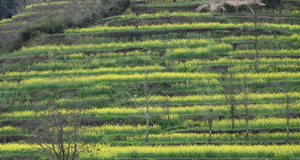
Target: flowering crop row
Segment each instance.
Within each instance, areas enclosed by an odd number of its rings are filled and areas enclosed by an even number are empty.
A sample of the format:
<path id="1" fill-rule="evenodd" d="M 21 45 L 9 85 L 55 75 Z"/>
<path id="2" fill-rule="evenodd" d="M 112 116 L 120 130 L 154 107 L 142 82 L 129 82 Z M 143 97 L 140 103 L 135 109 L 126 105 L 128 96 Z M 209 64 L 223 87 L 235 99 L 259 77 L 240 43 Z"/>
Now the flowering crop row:
<path id="1" fill-rule="evenodd" d="M 286 128 L 286 118 L 282 118 L 270 117 L 268 118 L 261 118 L 249 120 L 249 129 L 263 129 L 282 128 Z M 231 129 L 232 122 L 231 119 L 225 119 L 221 120 L 213 120 L 213 121 L 212 125 L 213 129 L 222 130 L 226 130 Z M 209 124 L 205 121 L 197 121 L 187 120 L 187 121 L 183 123 L 188 124 L 191 126 L 198 126 L 198 129 L 203 130 L 208 130 L 209 128 Z M 245 119 L 236 119 L 235 122 L 235 129 L 245 129 L 246 125 Z M 290 121 L 290 128 L 298 128 L 300 124 L 300 119 L 298 118 L 291 118 Z"/>
<path id="2" fill-rule="evenodd" d="M 122 158 L 189 158 L 222 158 L 226 157 L 233 158 L 255 158 L 286 159 L 290 159 L 300 157 L 300 145 L 293 144 L 291 145 L 222 145 L 218 146 L 214 145 L 198 145 L 176 146 L 112 146 L 108 146 L 101 144 L 93 144 L 87 148 L 93 153 L 88 152 L 84 152 L 79 155 L 79 159 L 93 159 L 108 160 Z M 18 154 L 22 155 L 27 154 L 35 154 L 40 152 L 36 149 L 40 146 L 32 144 L 28 144 L 8 143 L 6 144 L 0 144 L 0 149 L 3 154 Z"/>
<path id="3" fill-rule="evenodd" d="M 103 125 L 105 126 L 93 127 L 83 127 L 82 129 L 84 130 L 83 133 L 84 136 L 97 136 L 105 134 L 142 134 L 146 132 L 146 126 L 142 125 L 135 126 L 131 125 Z M 161 127 L 158 125 L 152 125 L 154 126 L 150 126 L 149 129 L 150 133 L 156 134 L 161 132 Z"/>
<path id="4" fill-rule="evenodd" d="M 300 49 L 294 50 L 290 50 L 284 49 L 282 50 L 260 50 L 259 52 L 259 56 L 298 56 L 300 52 Z M 230 56 L 241 56 L 245 57 L 250 56 L 255 56 L 256 53 L 255 50 L 238 50 L 230 52 L 227 54 Z"/>
<path id="5" fill-rule="evenodd" d="M 144 116 L 144 113 L 139 110 L 135 108 L 129 107 L 106 107 L 102 108 L 83 109 L 82 114 L 87 117 L 93 117 L 110 116 L 108 115 L 117 116 Z M 180 116 L 192 114 L 207 114 L 209 110 L 210 106 L 204 105 L 196 105 L 192 106 L 184 106 L 186 107 L 178 106 L 170 106 L 169 111 L 171 115 L 176 115 Z M 269 114 L 276 113 L 281 113 L 286 105 L 284 104 L 267 103 L 269 104 L 249 104 L 249 114 L 255 115 L 259 115 L 258 113 L 266 114 L 271 113 Z M 40 113 L 37 113 L 31 110 L 26 110 L 28 111 L 23 111 L 5 112 L 0 115 L 0 118 L 4 120 L 23 119 L 32 119 L 41 114 L 45 114 L 46 110 Z M 217 105 L 213 107 L 213 114 L 217 114 L 222 115 L 229 117 L 229 110 L 230 106 L 226 105 Z M 166 114 L 166 108 L 162 108 L 150 107 L 150 115 L 156 115 L 161 116 Z M 300 103 L 291 103 L 290 106 L 290 112 L 298 113 L 300 109 Z M 244 113 L 244 105 L 236 105 L 236 113 Z M 66 114 L 70 111 L 67 109 L 59 109 L 59 113 L 60 112 L 64 114 Z"/>
<path id="6" fill-rule="evenodd" d="M 44 71 L 38 71 L 20 72 L 6 72 L 3 77 L 4 78 L 21 78 L 36 77 L 40 77 L 59 76 L 73 76 L 90 75 L 94 75 L 113 74 L 140 73 L 144 73 L 145 71 L 150 72 L 160 72 L 164 70 L 164 67 L 156 65 L 157 66 L 152 66 L 142 67 L 144 66 L 131 67 L 125 66 L 127 67 L 113 67 L 107 68 L 87 69 L 82 69 L 66 70 L 62 70 L 50 71 L 52 70 Z"/>
<path id="7" fill-rule="evenodd" d="M 209 134 L 207 133 L 173 133 L 171 134 L 170 135 L 170 141 L 169 140 L 169 135 L 167 134 L 151 134 L 149 135 L 150 139 L 149 138 L 150 143 L 161 142 L 168 142 L 168 141 L 173 143 L 175 142 L 184 143 L 206 142 L 209 138 Z M 249 137 L 250 141 L 265 141 L 263 142 L 270 141 L 281 141 L 285 140 L 286 136 L 286 133 L 282 132 L 268 133 L 265 132 L 256 134 L 251 134 L 251 132 L 250 131 Z M 218 133 L 217 133 L 213 133 L 215 134 L 212 134 L 212 141 L 215 142 L 239 142 L 237 141 L 244 142 L 246 138 L 246 137 L 245 133 L 241 134 Z M 126 141 L 139 141 L 139 142 L 143 141 L 145 136 L 143 135 L 134 135 L 130 136 L 126 136 Z M 300 135 L 299 131 L 294 133 L 290 133 L 290 140 L 299 140 Z"/>
<path id="8" fill-rule="evenodd" d="M 223 55 L 232 50 L 232 46 L 228 44 L 217 44 L 219 45 L 214 45 L 206 47 L 194 48 L 186 48 L 168 49 L 166 51 L 166 55 L 165 53 L 164 58 L 170 60 L 170 59 L 191 58 L 211 58 L 220 54 L 222 54 Z"/>
<path id="9" fill-rule="evenodd" d="M 110 82 L 111 83 L 134 82 L 143 82 L 146 77 L 146 81 L 173 81 L 194 80 L 217 79 L 221 77 L 221 75 L 216 73 L 190 73 L 168 72 L 154 72 L 156 73 L 142 74 L 110 74 L 98 76 L 93 76 L 71 77 L 49 78 L 38 78 L 26 79 L 20 82 L 9 82 L 5 81 L 0 83 L 0 88 L 4 90 L 27 90 L 52 88 L 70 88 L 88 86 L 95 85 L 98 83 Z M 278 81 L 286 79 L 287 76 L 290 81 L 297 81 L 300 77 L 300 73 L 294 73 L 279 72 L 275 73 L 248 73 L 247 78 L 250 83 L 252 81 L 259 82 Z M 243 73 L 238 73 L 240 74 L 236 74 L 236 80 L 241 80 L 245 77 Z"/>
<path id="10" fill-rule="evenodd" d="M 144 74 L 107 74 L 109 75 L 95 76 L 73 77 L 49 78 L 51 79 L 41 78 L 36 78 L 28 79 L 24 80 L 19 83 L 15 82 L 2 82 L 0 85 L 1 89 L 11 89 L 15 90 L 22 89 L 35 89 L 58 88 L 64 88 L 75 87 L 79 88 L 84 86 L 88 86 L 95 85 L 102 82 L 108 82 L 113 83 L 118 82 L 143 82 L 146 75 Z M 148 81 L 175 81 L 193 79 L 197 79 L 216 78 L 220 76 L 218 74 L 210 73 L 201 74 L 197 73 L 198 74 L 192 73 L 173 73 L 167 72 L 165 73 L 158 72 L 154 73 L 150 73 L 146 76 Z"/>
<path id="11" fill-rule="evenodd" d="M 296 64 L 285 63 L 285 64 L 276 63 L 272 63 L 268 64 L 269 63 L 264 63 L 264 61 L 260 61 L 259 69 L 260 73 L 264 73 L 264 72 L 268 73 L 277 72 L 299 72 L 300 70 L 299 61 L 297 64 L 298 59 L 295 59 Z M 170 67 L 174 67 L 174 71 L 181 72 L 208 72 L 204 68 L 212 66 L 214 66 L 214 63 L 210 64 L 206 62 L 206 65 L 201 65 L 196 62 L 200 62 L 202 61 L 193 60 L 184 63 L 180 62 L 180 63 L 177 62 L 172 64 L 179 64 L 177 65 L 173 65 Z M 251 63 L 244 63 L 241 61 L 239 63 L 243 65 L 236 64 L 239 62 L 238 60 L 230 64 L 230 60 L 226 65 L 231 68 L 231 72 L 232 71 L 235 73 L 240 73 L 245 72 L 246 68 L 247 72 L 256 73 L 256 65 L 254 61 L 248 61 Z M 223 65 L 226 63 L 224 61 Z M 215 63 L 219 63 L 221 62 L 217 62 Z"/>
<path id="12" fill-rule="evenodd" d="M 3 64 L 2 70 L 15 70 L 23 67 L 25 70 L 29 71 L 33 70 L 38 71 L 44 71 L 53 70 L 51 71 L 59 70 L 82 69 L 96 69 L 100 67 L 123 67 L 127 65 L 136 66 L 140 64 L 149 65 L 154 65 L 159 63 L 155 61 L 154 62 L 153 57 L 159 59 L 158 52 L 150 52 L 135 51 L 131 52 L 123 53 L 118 53 L 96 54 L 94 55 L 92 54 L 88 56 L 82 53 L 77 53 L 66 55 L 64 55 L 62 59 L 55 57 L 49 55 L 48 58 L 53 61 L 46 63 L 40 62 L 30 63 L 25 66 L 21 63 L 17 63 Z"/>
<path id="13" fill-rule="evenodd" d="M 168 24 L 168 23 L 156 25 L 151 25 L 129 26 L 120 26 L 116 27 L 112 26 L 96 26 L 88 28 L 73 29 L 69 29 L 65 30 L 66 35 L 67 34 L 80 34 L 101 33 L 112 32 L 131 31 L 139 31 L 160 30 L 167 30 L 186 29 L 207 28 L 223 29 L 224 28 L 241 28 L 239 29 L 247 28 L 251 28 L 253 29 L 255 27 L 253 23 L 248 22 L 235 24 L 233 23 L 208 22 L 199 22 L 197 23 Z M 266 29 L 285 29 L 289 30 L 293 32 L 298 32 L 300 29 L 300 25 L 283 24 L 261 23 L 261 28 Z"/>
<path id="14" fill-rule="evenodd" d="M 259 65 L 259 72 L 263 73 L 263 72 L 267 73 L 278 72 L 299 72 L 300 70 L 300 65 L 298 64 L 283 64 L 273 65 L 269 65 L 261 64 L 263 65 Z M 233 72 L 238 73 L 244 72 L 246 67 L 249 71 L 248 72 L 256 73 L 256 66 L 254 65 L 247 65 L 243 66 L 234 66 L 232 69 Z"/>
<path id="15" fill-rule="evenodd" d="M 190 71 L 189 69 L 205 67 L 205 66 L 209 66 L 228 65 L 251 65 L 256 64 L 256 59 L 243 59 L 241 60 L 237 59 L 233 59 L 225 57 L 224 57 L 217 59 L 213 60 L 201 59 L 196 59 L 183 62 L 173 61 L 168 61 L 165 63 L 169 65 L 167 66 L 174 66 L 176 70 L 183 71 Z M 300 64 L 300 59 L 286 58 L 263 58 L 263 57 L 259 59 L 259 63 L 262 64 L 276 65 L 277 64 Z"/>
<path id="16" fill-rule="evenodd" d="M 300 35 L 296 34 L 294 34 L 290 36 L 276 36 L 276 37 L 272 35 L 273 36 L 267 35 L 261 35 L 257 37 L 258 41 L 261 42 L 279 42 L 290 43 L 299 42 L 300 40 Z M 242 36 L 230 36 L 221 38 L 221 41 L 224 42 L 254 42 L 255 40 L 255 36 L 249 35 L 244 35 Z"/>
<path id="17" fill-rule="evenodd" d="M 0 135 L 4 135 L 7 134 L 5 135 L 19 134 L 23 134 L 24 133 L 22 129 L 18 127 L 8 126 L 3 126 L 5 127 L 0 127 Z"/>
<path id="18" fill-rule="evenodd" d="M 21 49 L 13 53 L 5 54 L 1 55 L 1 59 L 6 58 L 19 56 L 24 55 L 30 55 L 47 54 L 55 52 L 55 53 L 59 54 L 71 52 L 71 53 L 83 51 L 97 51 L 95 52 L 104 51 L 108 51 L 125 48 L 134 48 L 138 47 L 145 48 L 168 48 L 191 47 L 202 47 L 206 46 L 210 44 L 214 44 L 214 41 L 210 40 L 202 39 L 173 39 L 168 41 L 158 40 L 137 41 L 131 42 L 116 42 L 97 44 L 93 44 L 71 45 L 48 45 L 42 46 L 24 47 Z"/>
<path id="19" fill-rule="evenodd" d="M 173 105 L 188 104 L 195 104 L 202 103 L 209 104 L 210 101 L 217 104 L 223 103 L 227 100 L 226 99 L 225 95 L 221 94 L 217 94 L 213 95 L 197 95 L 177 96 L 170 97 L 166 96 L 153 96 L 149 98 L 150 103 L 153 104 L 158 104 L 163 102 L 168 99 L 168 103 Z M 253 93 L 249 93 L 248 98 L 249 103 L 252 102 L 260 103 L 263 102 L 273 102 L 274 100 L 279 101 L 283 101 L 286 99 L 286 95 L 283 93 L 263 93 L 259 94 Z M 300 93 L 298 92 L 291 92 L 289 96 L 290 100 L 298 100 L 300 97 Z M 146 98 L 145 97 L 142 97 L 138 98 L 132 99 L 132 101 L 138 104 L 145 104 L 146 100 Z M 235 99 L 242 101 L 244 96 L 243 93 L 241 94 L 235 95 Z"/>

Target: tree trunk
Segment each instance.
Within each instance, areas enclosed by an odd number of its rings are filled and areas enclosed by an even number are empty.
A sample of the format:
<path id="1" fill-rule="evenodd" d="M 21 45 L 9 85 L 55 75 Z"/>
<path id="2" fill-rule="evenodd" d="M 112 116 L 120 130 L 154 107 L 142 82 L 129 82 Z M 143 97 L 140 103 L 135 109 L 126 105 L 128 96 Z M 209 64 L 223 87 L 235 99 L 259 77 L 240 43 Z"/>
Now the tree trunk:
<path id="1" fill-rule="evenodd" d="M 211 142 L 212 128 L 212 119 L 213 121 L 212 114 L 212 101 L 210 104 L 209 117 L 209 137 L 208 142 Z"/>
<path id="2" fill-rule="evenodd" d="M 147 107 L 146 114 L 146 137 L 145 142 L 148 143 L 148 139 L 149 129 L 149 96 L 150 95 L 146 94 L 146 98 L 147 102 L 146 107 Z M 146 86 L 146 91 L 148 91 L 148 87 L 146 85 L 145 88 Z"/>
<path id="3" fill-rule="evenodd" d="M 208 142 L 211 142 L 212 128 L 212 120 L 208 120 L 210 121 L 209 124 L 209 137 Z"/>
<path id="4" fill-rule="evenodd" d="M 147 114 L 146 127 L 146 137 L 145 142 L 148 143 L 148 139 L 149 129 L 149 114 Z M 147 108 L 147 113 L 148 111 L 148 106 Z"/>
<path id="5" fill-rule="evenodd" d="M 249 141 L 249 121 L 247 117 L 246 120 L 246 141 Z"/>
<path id="6" fill-rule="evenodd" d="M 231 111 L 232 125 L 232 129 L 234 129 L 234 105 L 235 104 L 231 103 Z"/>
<path id="7" fill-rule="evenodd" d="M 258 44 L 258 37 L 257 33 L 255 33 L 255 43 L 256 57 L 256 70 L 258 74 L 259 72 L 259 59 Z M 258 31 L 254 31 L 256 32 Z"/>
<path id="8" fill-rule="evenodd" d="M 287 130 L 286 143 L 289 143 L 289 131 L 290 133 L 289 128 L 290 112 L 290 101 L 289 88 L 288 77 L 286 74 L 286 81 L 285 88 L 286 104 L 286 115 L 285 113 L 287 120 Z"/>
<path id="9" fill-rule="evenodd" d="M 289 127 L 290 113 L 290 109 L 289 111 L 290 106 L 289 91 L 288 87 L 289 89 L 288 82 L 286 82 L 286 110 L 287 124 L 287 132 L 286 143 L 289 143 Z"/>
<path id="10" fill-rule="evenodd" d="M 258 15 L 256 11 L 254 13 L 254 18 L 255 32 L 255 42 L 254 46 L 255 44 L 256 58 L 256 70 L 258 74 L 259 72 L 259 59 L 258 44 L 258 29 L 257 31 L 258 27 L 257 25 L 258 19 Z"/>
<path id="11" fill-rule="evenodd" d="M 287 118 L 287 132 L 286 143 L 289 143 L 289 122 L 290 116 L 288 115 Z M 289 114 L 290 113 L 286 113 L 288 114 Z"/>
<path id="12" fill-rule="evenodd" d="M 170 123 L 170 117 L 169 106 L 167 106 L 168 118 L 168 131 L 169 137 L 169 141 L 171 141 L 170 128 L 171 124 Z"/>
<path id="13" fill-rule="evenodd" d="M 246 129 L 246 141 L 250 140 L 249 139 L 249 115 L 248 100 L 248 94 L 249 96 L 248 89 L 248 85 L 247 80 L 246 73 L 244 73 L 243 86 L 244 97 L 243 100 L 245 112 Z"/>

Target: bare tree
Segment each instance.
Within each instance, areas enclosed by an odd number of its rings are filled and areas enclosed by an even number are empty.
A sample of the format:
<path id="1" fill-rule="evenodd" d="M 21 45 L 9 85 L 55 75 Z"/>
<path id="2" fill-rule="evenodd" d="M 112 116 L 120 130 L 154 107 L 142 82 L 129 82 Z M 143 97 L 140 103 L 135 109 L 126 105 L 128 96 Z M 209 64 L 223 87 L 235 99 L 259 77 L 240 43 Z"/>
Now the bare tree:
<path id="1" fill-rule="evenodd" d="M 259 11 L 261 6 L 265 6 L 265 4 L 260 2 L 259 3 L 255 3 L 257 4 L 253 6 L 249 5 L 247 5 L 249 10 L 252 15 L 254 22 L 254 29 L 255 39 L 254 44 L 256 61 L 256 72 L 259 73 L 259 55 L 258 44 L 259 28 L 259 20 L 260 22 Z"/>
<path id="2" fill-rule="evenodd" d="M 237 89 L 238 87 L 235 82 L 236 82 L 235 74 L 233 70 L 230 68 L 229 68 L 227 73 L 224 74 L 222 78 L 224 79 L 222 87 L 223 87 L 223 91 L 226 99 L 226 103 L 230 105 L 230 113 L 232 124 L 232 129 L 234 129 L 235 121 L 235 114 L 237 99 L 236 101 L 236 96 L 238 91 Z"/>
<path id="3" fill-rule="evenodd" d="M 61 110 L 57 109 L 55 104 L 47 106 L 48 111 L 44 111 L 38 108 L 39 117 L 37 117 L 40 123 L 40 124 L 34 133 L 36 137 L 35 143 L 39 145 L 41 150 L 45 152 L 51 159 L 62 160 L 75 160 L 78 156 L 80 152 L 87 151 L 87 148 L 84 143 L 79 143 L 80 136 L 84 130 L 81 123 L 82 121 L 82 113 L 81 109 L 73 110 L 68 111 L 67 113 L 63 113 Z"/>
<path id="4" fill-rule="evenodd" d="M 282 87 L 282 92 L 284 93 L 285 97 L 285 101 L 284 105 L 285 103 L 284 115 L 286 118 L 286 130 L 287 128 L 286 132 L 287 134 L 285 142 L 288 143 L 289 143 L 290 126 L 289 125 L 291 114 L 290 110 L 291 104 L 291 99 L 289 83 L 288 77 L 286 74 L 286 77 L 284 87 Z"/>
<path id="5" fill-rule="evenodd" d="M 168 137 L 169 141 L 171 141 L 171 133 L 170 128 L 171 130 L 171 124 L 170 111 L 170 107 L 168 104 L 164 106 L 166 110 L 167 119 L 167 123 Z"/>
<path id="6" fill-rule="evenodd" d="M 209 81 L 205 83 L 204 81 L 203 85 L 204 83 L 203 89 L 201 86 L 201 90 L 198 91 L 202 94 L 209 95 L 209 100 L 208 98 L 207 103 L 209 106 L 207 118 L 208 123 L 209 127 L 209 135 L 208 142 L 209 142 L 213 141 L 211 140 L 212 135 L 213 121 L 215 117 L 215 115 L 213 115 L 213 101 L 214 87 L 219 85 L 217 84 L 213 84 L 209 79 Z"/>
<path id="7" fill-rule="evenodd" d="M 242 102 L 244 106 L 245 116 L 244 114 L 246 125 L 246 141 L 250 140 L 249 139 L 249 110 L 248 101 L 249 97 L 248 84 L 247 75 L 245 71 L 244 74 L 242 81 L 242 92 L 243 90 L 242 97 Z"/>
<path id="8" fill-rule="evenodd" d="M 209 137 L 208 142 L 211 142 L 212 130 L 213 116 L 212 110 L 213 112 L 212 105 L 212 93 L 213 92 L 209 91 L 208 92 L 210 96 L 209 103 L 210 108 L 209 109 L 208 121 L 209 125 Z"/>
<path id="9" fill-rule="evenodd" d="M 160 83 L 149 83 L 148 80 L 148 73 L 146 68 L 145 70 L 145 74 L 141 89 L 143 93 L 143 95 L 141 96 L 145 97 L 145 105 L 143 102 L 142 104 L 137 102 L 136 99 L 136 94 L 133 95 L 135 96 L 131 96 L 128 92 L 127 94 L 130 98 L 131 101 L 136 105 L 136 109 L 144 113 L 144 114 L 146 118 L 146 133 L 145 142 L 148 143 L 149 141 L 149 121 L 151 117 L 151 111 L 163 106 L 166 105 L 167 100 L 165 100 L 161 102 L 159 102 L 150 108 L 151 107 L 150 103 L 150 99 L 155 91 L 157 91 L 158 85 Z"/>

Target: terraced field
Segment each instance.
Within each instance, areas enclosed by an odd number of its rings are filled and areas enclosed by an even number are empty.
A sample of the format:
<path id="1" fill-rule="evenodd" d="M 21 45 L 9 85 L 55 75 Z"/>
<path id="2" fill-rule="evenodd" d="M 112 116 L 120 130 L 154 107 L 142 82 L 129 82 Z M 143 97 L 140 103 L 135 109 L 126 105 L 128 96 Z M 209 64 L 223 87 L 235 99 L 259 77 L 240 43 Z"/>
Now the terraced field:
<path id="1" fill-rule="evenodd" d="M 220 159 L 232 158 L 236 159 L 251 158 L 287 159 L 300 158 L 300 42 L 299 1 L 282 1 L 282 10 L 269 11 L 263 8 L 257 28 L 250 13 L 201 13 L 193 11 L 203 1 L 177 0 L 179 2 L 167 1 L 145 1 L 132 1 L 131 7 L 124 14 L 103 19 L 86 28 L 68 28 L 60 34 L 50 34 L 40 37 L 40 41 L 33 45 L 29 44 L 16 51 L 0 55 L 0 133 L 0 159 L 47 159 L 47 155 L 38 144 L 46 119 L 58 113 L 58 118 L 67 116 L 71 123 L 65 122 L 61 125 L 61 130 L 67 133 L 74 128 L 73 123 L 80 121 L 76 137 L 78 150 L 83 149 L 78 155 L 79 159 L 128 159 L 132 158 L 155 159 L 169 158 L 186 159 L 203 159 L 207 158 Z M 6 27 L 16 33 L 26 22 L 26 17 L 34 16 L 44 8 L 46 13 L 48 6 L 59 6 L 57 12 L 68 12 L 65 8 L 71 1 L 52 2 L 27 6 L 24 13 L 17 15 L 11 20 L 0 20 L 0 27 Z M 80 118 L 74 118 L 74 113 L 80 113 Z M 57 133 L 53 127 L 48 134 Z M 64 143 L 74 143 L 70 139 Z M 51 144 L 51 139 L 44 144 Z M 296 7 L 291 11 L 290 6 Z"/>

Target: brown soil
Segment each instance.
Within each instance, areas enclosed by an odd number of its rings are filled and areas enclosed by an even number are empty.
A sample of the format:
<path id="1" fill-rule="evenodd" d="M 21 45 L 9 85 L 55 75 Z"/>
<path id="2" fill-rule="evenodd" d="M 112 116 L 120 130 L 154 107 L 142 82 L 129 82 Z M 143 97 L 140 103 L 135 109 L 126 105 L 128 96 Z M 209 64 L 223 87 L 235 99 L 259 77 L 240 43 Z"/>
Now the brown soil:
<path id="1" fill-rule="evenodd" d="M 0 64 L 10 64 L 22 62 L 27 61 L 44 61 L 48 59 L 48 56 L 44 54 L 40 54 L 42 55 L 28 55 L 17 57 L 16 57 L 5 59 L 0 60 Z"/>
<path id="2" fill-rule="evenodd" d="M 77 96 L 75 95 L 74 95 L 77 90 L 78 89 L 67 89 L 69 90 L 65 90 L 61 91 L 58 95 L 58 98 L 70 98 L 74 96 Z"/>
<path id="3" fill-rule="evenodd" d="M 227 71 L 228 69 L 229 68 L 233 66 L 234 65 L 217 65 L 208 67 L 211 71 Z"/>
<path id="4" fill-rule="evenodd" d="M 132 48 L 128 48 L 120 49 L 112 51 L 113 52 L 114 52 L 121 53 L 119 52 L 123 53 L 135 51 L 147 51 L 147 49 L 143 48 L 134 47 Z"/>
<path id="5" fill-rule="evenodd" d="M 33 140 L 33 137 L 29 136 L 21 135 L 4 135 L 0 136 L 0 143 L 7 143 L 16 142 L 22 140 L 28 141 L 28 142 Z"/>
<path id="6" fill-rule="evenodd" d="M 3 160 L 37 160 L 41 158 L 40 156 L 36 155 L 0 155 L 0 159 Z"/>

